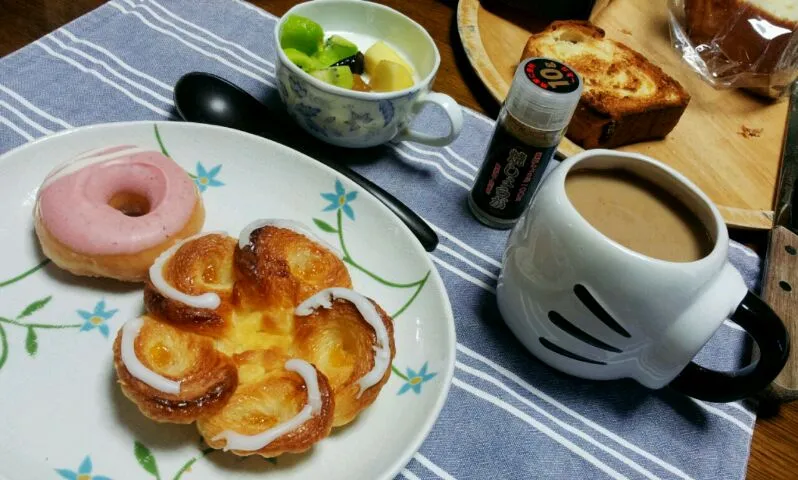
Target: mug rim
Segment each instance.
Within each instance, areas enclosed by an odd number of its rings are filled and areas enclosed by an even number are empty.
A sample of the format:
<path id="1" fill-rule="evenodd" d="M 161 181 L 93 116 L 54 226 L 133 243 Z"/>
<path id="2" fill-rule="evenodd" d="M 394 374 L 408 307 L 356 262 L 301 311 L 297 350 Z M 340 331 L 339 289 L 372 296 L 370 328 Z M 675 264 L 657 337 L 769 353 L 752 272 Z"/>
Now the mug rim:
<path id="1" fill-rule="evenodd" d="M 692 266 L 701 266 L 705 263 L 713 262 L 718 255 L 728 249 L 728 232 L 723 219 L 717 207 L 701 189 L 685 176 L 670 166 L 649 156 L 632 152 L 624 152 L 606 149 L 592 149 L 584 151 L 565 160 L 559 167 L 564 167 L 561 173 L 561 180 L 557 182 L 557 191 L 564 199 L 570 214 L 615 248 L 626 254 L 630 254 L 639 259 L 661 265 Z M 606 235 L 588 221 L 577 209 L 572 203 L 565 190 L 565 180 L 574 167 L 585 161 L 597 157 L 612 157 L 634 162 L 642 162 L 666 174 L 673 181 L 687 188 L 710 214 L 715 224 L 713 234 L 713 246 L 710 252 L 696 260 L 684 262 L 665 260 L 647 255 L 625 246 Z M 632 172 L 647 179 L 652 180 L 644 173 Z M 699 212 L 691 208 L 694 214 L 699 216 Z M 683 203 L 687 203 L 683 199 L 679 199 Z"/>
<path id="2" fill-rule="evenodd" d="M 409 23 L 417 29 L 427 41 L 434 53 L 434 63 L 430 73 L 413 85 L 405 89 L 393 92 L 362 92 L 334 86 L 324 82 L 314 77 L 300 68 L 288 59 L 280 45 L 280 30 L 287 17 L 297 10 L 303 10 L 313 0 L 300 3 L 294 6 L 281 16 L 274 29 L 274 35 L 278 61 L 283 64 L 293 73 L 297 74 L 315 87 L 328 93 L 364 100 L 382 100 L 399 98 L 418 91 L 423 87 L 430 84 L 440 68 L 440 53 L 434 41 L 428 31 L 413 19 L 390 7 L 369 1 L 357 0 L 324 0 L 327 4 L 359 4 L 365 8 L 381 9 Z"/>

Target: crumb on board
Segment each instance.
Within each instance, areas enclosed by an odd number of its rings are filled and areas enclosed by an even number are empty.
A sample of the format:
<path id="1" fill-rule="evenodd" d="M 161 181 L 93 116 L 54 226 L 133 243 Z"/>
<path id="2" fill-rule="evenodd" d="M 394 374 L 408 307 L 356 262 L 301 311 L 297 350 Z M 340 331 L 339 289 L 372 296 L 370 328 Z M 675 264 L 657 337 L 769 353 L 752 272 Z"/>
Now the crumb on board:
<path id="1" fill-rule="evenodd" d="M 763 128 L 752 128 L 745 125 L 741 125 L 740 130 L 738 134 L 747 139 L 752 138 L 760 137 L 763 131 Z"/>
<path id="2" fill-rule="evenodd" d="M 632 35 L 632 33 L 629 29 L 623 28 L 620 30 L 622 34 L 628 35 Z"/>

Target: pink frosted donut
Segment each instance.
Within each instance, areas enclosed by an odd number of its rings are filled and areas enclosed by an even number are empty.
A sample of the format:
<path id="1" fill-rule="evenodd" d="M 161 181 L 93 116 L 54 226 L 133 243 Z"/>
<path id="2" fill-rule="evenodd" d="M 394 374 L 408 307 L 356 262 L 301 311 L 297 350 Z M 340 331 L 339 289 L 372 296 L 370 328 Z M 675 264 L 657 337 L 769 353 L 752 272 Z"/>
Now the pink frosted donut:
<path id="1" fill-rule="evenodd" d="M 145 281 L 150 266 L 158 255 L 176 242 L 199 232 L 204 222 L 204 209 L 198 190 L 185 171 L 172 160 L 159 152 L 124 145 L 86 153 L 54 169 L 46 178 L 39 191 L 34 212 L 36 232 L 44 252 L 54 263 L 76 275 L 100 276 L 129 281 Z"/>

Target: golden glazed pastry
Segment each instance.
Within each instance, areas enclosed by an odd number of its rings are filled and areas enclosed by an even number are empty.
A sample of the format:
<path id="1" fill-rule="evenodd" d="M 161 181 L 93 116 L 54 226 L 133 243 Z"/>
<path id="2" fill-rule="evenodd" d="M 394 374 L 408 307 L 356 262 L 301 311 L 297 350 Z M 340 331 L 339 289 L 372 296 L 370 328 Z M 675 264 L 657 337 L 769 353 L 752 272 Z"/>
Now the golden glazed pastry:
<path id="1" fill-rule="evenodd" d="M 298 225 L 283 221 L 260 221 L 246 228 L 238 241 L 222 233 L 213 233 L 187 239 L 164 253 L 153 265 L 144 294 L 147 315 L 127 322 L 117 336 L 114 346 L 114 363 L 122 390 L 148 418 L 164 423 L 196 423 L 206 443 L 215 448 L 229 450 L 238 455 L 258 454 L 267 457 L 304 451 L 328 435 L 333 427 L 348 423 L 373 402 L 390 375 L 390 364 L 395 354 L 392 320 L 375 302 L 353 291 L 347 268 L 335 252 Z"/>

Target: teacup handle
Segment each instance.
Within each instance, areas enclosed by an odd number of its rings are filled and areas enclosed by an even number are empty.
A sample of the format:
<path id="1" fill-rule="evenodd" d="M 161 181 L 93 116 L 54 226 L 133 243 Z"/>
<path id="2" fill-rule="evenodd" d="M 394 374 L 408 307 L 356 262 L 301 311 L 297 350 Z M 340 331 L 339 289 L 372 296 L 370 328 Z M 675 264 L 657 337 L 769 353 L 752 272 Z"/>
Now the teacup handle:
<path id="1" fill-rule="evenodd" d="M 414 114 L 419 112 L 425 104 L 430 103 L 440 106 L 444 110 L 450 121 L 450 130 L 448 135 L 443 137 L 438 137 L 422 133 L 406 128 L 397 136 L 396 140 L 403 141 L 409 141 L 434 146 L 445 146 L 453 142 L 459 135 L 462 129 L 463 123 L 463 119 L 461 107 L 450 96 L 435 92 L 430 92 L 416 100 L 412 108 Z"/>
<path id="2" fill-rule="evenodd" d="M 753 339 L 759 347 L 760 357 L 758 361 L 737 371 L 725 372 L 716 371 L 702 367 L 692 362 L 669 384 L 672 388 L 691 397 L 712 402 L 728 402 L 753 396 L 768 386 L 783 369 L 787 361 L 790 347 L 788 333 L 781 320 L 765 302 L 749 291 L 730 318 L 730 319 L 742 327 Z"/>

